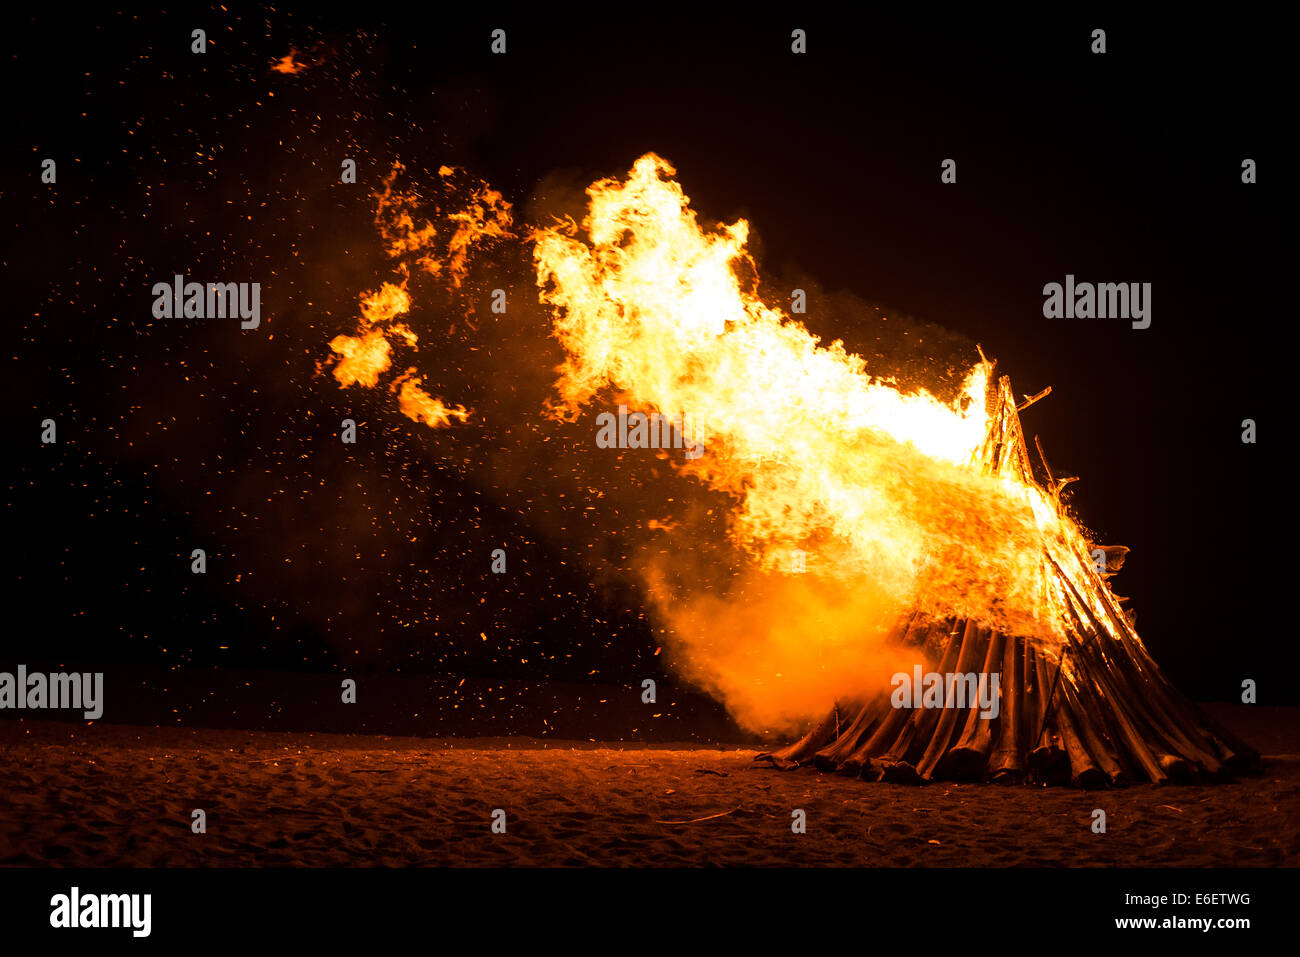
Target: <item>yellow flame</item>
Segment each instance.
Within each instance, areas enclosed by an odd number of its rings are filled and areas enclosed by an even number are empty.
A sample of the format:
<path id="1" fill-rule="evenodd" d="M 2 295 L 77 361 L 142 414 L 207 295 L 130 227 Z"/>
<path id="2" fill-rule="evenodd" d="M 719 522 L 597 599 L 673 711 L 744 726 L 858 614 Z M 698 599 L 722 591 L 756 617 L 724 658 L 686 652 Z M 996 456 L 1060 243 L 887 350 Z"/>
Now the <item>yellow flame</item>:
<path id="1" fill-rule="evenodd" d="M 701 583 L 718 579 L 689 548 L 689 516 L 648 520 L 647 532 L 678 547 L 641 562 L 651 600 L 672 630 L 673 666 L 720 696 L 737 719 L 754 729 L 786 728 L 823 710 L 831 698 L 866 696 L 916 659 L 887 640 L 902 613 L 918 612 L 939 619 L 962 619 L 1039 642 L 1051 654 L 1061 647 L 1073 615 L 1083 615 L 1113 638 L 1119 634 L 1113 594 L 1088 563 L 1085 534 L 1030 472 L 1010 384 L 982 360 L 972 365 L 951 403 L 924 389 L 907 390 L 837 342 L 823 343 L 798 321 L 759 298 L 746 220 L 703 229 L 667 161 L 651 153 L 638 159 L 625 180 L 605 179 L 590 186 L 587 216 L 529 231 L 540 301 L 552 309 L 553 333 L 565 350 L 550 414 L 571 421 L 599 397 L 680 419 L 705 454 L 674 461 L 677 469 L 730 496 L 729 535 L 750 562 L 718 593 Z M 511 205 L 485 183 L 451 190 L 463 198 L 456 210 L 417 217 L 417 196 L 393 189 L 403 166 L 396 164 L 377 195 L 375 222 L 389 257 L 400 258 L 400 279 L 363 294 L 356 335 L 333 338 L 338 382 L 373 387 L 391 366 L 391 347 L 401 341 L 416 349 L 419 337 L 401 320 L 411 309 L 408 262 L 459 289 L 473 251 L 512 236 Z M 472 414 L 428 393 L 414 366 L 389 385 L 403 414 L 437 429 Z M 460 173 L 444 165 L 437 172 L 447 182 Z"/>
<path id="2" fill-rule="evenodd" d="M 333 372 L 341 386 L 347 387 L 355 383 L 368 388 L 376 387 L 382 373 L 388 370 L 391 365 L 389 336 L 401 337 L 413 347 L 419 339 L 408 327 L 393 320 L 409 311 L 411 301 L 404 278 L 400 285 L 385 281 L 379 289 L 363 294 L 361 298 L 361 318 L 358 323 L 358 336 L 338 335 L 330 343 L 330 348 L 341 357 Z"/>
<path id="3" fill-rule="evenodd" d="M 426 217 L 422 226 L 417 226 L 414 210 L 420 200 L 417 194 L 397 190 L 393 184 L 406 168 L 396 161 L 374 196 L 376 201 L 375 224 L 389 258 L 415 257 L 415 263 L 428 274 L 448 279 L 453 288 L 460 288 L 468 274 L 470 256 L 478 247 L 511 236 L 511 204 L 484 182 L 465 193 L 462 206 L 441 217 L 448 225 L 442 230 Z M 343 388 L 356 384 L 372 389 L 390 368 L 392 345 L 399 340 L 417 350 L 419 337 L 407 324 L 394 321 L 412 308 L 407 261 L 399 262 L 400 283 L 384 281 L 378 289 L 362 294 L 356 335 L 337 334 L 328 345 L 339 358 L 332 373 Z M 399 409 L 409 417 L 434 429 L 450 425 L 453 419 L 466 422 L 470 414 L 462 405 L 448 405 L 422 388 L 422 380 L 413 368 L 395 381 L 389 391 L 397 393 Z M 455 176 L 456 170 L 442 165 L 438 174 L 445 179 Z M 437 248 L 440 234 L 448 234 L 444 247 Z"/>
<path id="4" fill-rule="evenodd" d="M 408 370 L 407 374 L 395 382 L 390 390 L 397 391 L 400 385 L 399 400 L 399 407 L 404 414 L 415 421 L 424 423 L 432 429 L 449 425 L 453 418 L 463 422 L 469 418 L 470 412 L 461 406 L 448 406 L 439 399 L 428 394 L 421 387 L 422 380 L 413 368 Z"/>
<path id="5" fill-rule="evenodd" d="M 371 389 L 378 384 L 379 376 L 390 367 L 390 349 L 388 341 L 382 330 L 375 329 L 358 336 L 338 335 L 330 343 L 330 348 L 342 357 L 332 372 L 343 388 L 355 383 Z"/>
<path id="6" fill-rule="evenodd" d="M 570 220 L 532 232 L 540 298 L 553 308 L 554 333 L 566 350 L 557 385 L 556 415 L 572 419 L 604 389 L 647 411 L 687 410 L 707 453 L 680 468 L 737 499 L 730 532 L 763 574 L 785 570 L 794 548 L 805 554 L 808 575 L 854 594 L 847 634 L 809 625 L 762 628 L 754 614 L 725 614 L 715 597 L 681 596 L 662 574 L 650 575 L 652 590 L 704 673 L 734 688 L 770 685 L 776 661 L 788 679 L 797 661 L 824 672 L 832 644 L 854 651 L 835 666 L 849 668 L 903 610 L 963 618 L 1009 633 L 1060 640 L 1063 609 L 1044 556 L 1049 545 L 1064 554 L 1083 542 L 1076 528 L 1027 474 L 989 468 L 991 366 L 981 361 L 967 374 L 957 401 L 948 404 L 927 391 L 903 392 L 893 379 L 877 377 L 838 341 L 824 345 L 801 324 L 759 298 L 745 220 L 703 230 L 669 163 L 651 153 L 637 160 L 626 180 L 604 179 L 588 188 L 589 211 L 580 228 Z M 789 717 L 788 701 L 765 717 Z M 735 674 L 742 657 L 757 671 Z M 790 589 L 767 580 L 767 595 Z M 750 652 L 766 645 L 764 665 Z M 873 609 L 871 622 L 862 621 L 863 608 Z"/>

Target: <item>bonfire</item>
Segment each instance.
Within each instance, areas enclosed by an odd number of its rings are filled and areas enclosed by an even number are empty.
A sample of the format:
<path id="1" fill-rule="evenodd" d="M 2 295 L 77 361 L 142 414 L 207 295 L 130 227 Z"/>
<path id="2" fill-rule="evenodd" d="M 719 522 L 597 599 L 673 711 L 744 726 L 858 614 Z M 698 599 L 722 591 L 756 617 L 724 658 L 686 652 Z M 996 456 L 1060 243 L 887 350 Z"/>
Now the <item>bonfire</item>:
<path id="1" fill-rule="evenodd" d="M 1017 405 L 1009 382 L 982 353 L 947 392 L 904 385 L 836 341 L 825 345 L 793 314 L 761 296 L 746 220 L 704 227 L 665 159 L 647 153 L 623 178 L 592 183 L 586 216 L 516 230 L 509 203 L 483 182 L 460 191 L 464 206 L 419 223 L 389 176 L 377 196 L 376 223 L 390 257 L 420 257 L 398 265 L 398 278 L 363 296 L 357 333 L 332 340 L 339 385 L 375 387 L 390 367 L 391 343 L 415 349 L 419 338 L 405 322 L 413 268 L 461 289 L 472 253 L 517 239 L 534 261 L 538 299 L 564 352 L 549 416 L 574 423 L 593 403 L 613 401 L 624 419 L 683 423 L 670 447 L 696 449 L 673 466 L 727 503 L 727 536 L 746 569 L 729 593 L 672 569 L 698 559 L 680 521 L 651 518 L 644 528 L 670 537 L 649 551 L 668 558 L 640 568 L 649 600 L 670 627 L 669 661 L 678 673 L 719 697 L 742 726 L 759 732 L 816 724 L 802 739 L 762 757 L 782 768 L 810 765 L 881 779 L 1068 780 L 1082 786 L 1213 776 L 1256 765 L 1259 757 L 1180 695 L 1161 674 L 1109 584 L 1128 550 L 1094 543 L 1061 500 L 1068 479 L 1055 477 L 1035 438 L 1039 475 L 1032 466 L 1019 413 L 1048 390 Z M 471 413 L 425 392 L 413 366 L 389 385 L 405 415 L 435 428 L 452 427 Z M 901 697 L 895 677 L 903 665 L 946 678 Z M 963 676 L 978 677 L 979 693 L 961 694 Z M 462 174 L 443 166 L 440 181 L 454 184 Z M 851 599 L 834 621 L 819 613 Z"/>
<path id="2" fill-rule="evenodd" d="M 863 703 L 836 703 L 816 727 L 794 744 L 759 757 L 785 769 L 805 764 L 881 780 L 917 783 L 939 777 L 1012 783 L 1030 780 L 1094 787 L 1148 780 L 1155 783 L 1219 776 L 1256 767 L 1260 755 L 1210 719 L 1171 685 L 1148 652 L 1106 579 L 1121 567 L 1128 549 L 1088 544 L 1060 505 L 1060 491 L 1071 479 L 1057 479 L 1037 447 L 1049 488 L 1043 488 L 1034 477 L 1018 412 L 1040 396 L 1016 406 L 1008 376 L 989 391 L 990 430 L 976 460 L 979 468 L 1023 489 L 1027 499 L 1049 504 L 1064 535 L 1045 537 L 1041 562 L 1052 600 L 1062 612 L 1063 639 L 1007 634 L 971 620 L 911 613 L 897 625 L 896 640 L 939 666 L 935 675 L 997 674 L 1000 699 L 993 710 L 971 695 L 956 708 L 954 681 L 941 685 L 942 707 L 897 707 L 899 695 L 879 695 Z M 993 382 L 993 365 L 982 358 L 986 381 Z"/>

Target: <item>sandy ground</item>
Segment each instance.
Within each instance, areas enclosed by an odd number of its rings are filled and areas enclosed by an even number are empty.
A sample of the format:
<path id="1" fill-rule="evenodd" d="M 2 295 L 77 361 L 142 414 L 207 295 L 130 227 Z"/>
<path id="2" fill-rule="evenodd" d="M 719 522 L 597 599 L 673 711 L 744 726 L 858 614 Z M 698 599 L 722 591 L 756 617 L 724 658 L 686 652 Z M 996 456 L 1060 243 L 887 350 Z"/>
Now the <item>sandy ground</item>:
<path id="1" fill-rule="evenodd" d="M 963 784 L 912 786 L 867 783 L 808 770 L 781 772 L 753 763 L 754 750 L 687 748 L 614 748 L 527 739 L 448 740 L 0 721 L 0 865 L 134 866 L 377 865 L 503 865 L 1162 866 L 1295 865 L 1300 862 L 1300 755 L 1274 756 L 1263 775 L 1224 785 L 1132 788 L 1104 792 Z M 506 811 L 507 834 L 492 834 L 489 817 L 496 807 Z M 1096 835 L 1089 827 L 1095 807 L 1107 811 L 1107 832 Z M 192 809 L 206 810 L 207 834 L 191 833 Z M 806 811 L 807 833 L 791 832 L 793 810 Z"/>

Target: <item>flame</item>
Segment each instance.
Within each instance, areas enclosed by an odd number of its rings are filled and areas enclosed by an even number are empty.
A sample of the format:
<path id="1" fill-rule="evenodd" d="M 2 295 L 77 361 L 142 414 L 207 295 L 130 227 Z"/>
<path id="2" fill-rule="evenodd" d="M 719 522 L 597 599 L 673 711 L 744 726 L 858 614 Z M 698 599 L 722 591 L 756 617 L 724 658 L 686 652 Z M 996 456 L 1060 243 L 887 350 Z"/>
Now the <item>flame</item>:
<path id="1" fill-rule="evenodd" d="M 412 303 L 404 280 L 400 285 L 385 281 L 379 289 L 363 294 L 361 298 L 361 317 L 357 336 L 338 335 L 330 343 L 330 348 L 342 357 L 332 372 L 340 385 L 345 388 L 355 383 L 371 389 L 377 385 L 380 377 L 391 365 L 389 335 L 400 337 L 413 347 L 419 339 L 405 324 L 392 322 L 395 318 L 408 312 Z"/>
<path id="2" fill-rule="evenodd" d="M 271 70 L 278 73 L 290 75 L 297 74 L 308 68 L 308 64 L 296 61 L 295 57 L 300 54 L 298 50 L 291 48 L 290 52 L 272 63 Z"/>
<path id="3" fill-rule="evenodd" d="M 652 595 L 679 635 L 679 660 L 740 710 L 751 725 L 811 715 L 826 707 L 829 685 L 864 683 L 863 668 L 902 611 L 971 619 L 987 627 L 1059 644 L 1064 634 L 1064 604 L 1046 555 L 1073 556 L 1085 545 L 1080 531 L 1027 471 L 999 468 L 989 458 L 995 403 L 991 364 L 980 361 L 968 372 L 956 401 L 948 404 L 924 389 L 907 393 L 837 341 L 826 344 L 757 294 L 757 266 L 745 249 L 750 225 L 744 220 L 704 230 L 667 161 L 649 153 L 636 161 L 626 180 L 604 179 L 588 188 L 589 210 L 581 225 L 564 220 L 532 232 L 539 298 L 553 310 L 553 333 L 565 349 L 553 415 L 572 420 L 605 389 L 646 411 L 688 410 L 707 453 L 677 467 L 735 499 L 729 534 L 753 563 L 731 603 L 657 567 L 645 569 Z M 789 599 L 803 609 L 810 592 L 820 594 L 818 607 L 847 611 L 832 630 L 814 614 L 780 611 Z M 794 548 L 805 553 L 808 582 L 781 575 Z M 809 693 L 777 694 L 772 687 L 776 674 Z"/>
<path id="4" fill-rule="evenodd" d="M 333 374 L 343 387 L 358 384 L 371 389 L 378 384 L 380 374 L 390 367 L 390 349 L 388 341 L 382 330 L 375 329 L 356 337 L 344 335 L 336 336 L 330 343 L 330 348 L 342 358 L 333 370 Z"/>
<path id="5" fill-rule="evenodd" d="M 1091 544 L 1059 502 L 1060 483 L 1047 492 L 1033 477 L 1010 384 L 982 357 L 965 372 L 954 400 L 945 401 L 926 389 L 907 389 L 837 341 L 824 343 L 799 322 L 760 297 L 746 220 L 704 229 L 666 160 L 646 153 L 622 179 L 606 178 L 590 185 L 587 215 L 527 230 L 540 298 L 564 353 L 548 413 L 572 422 L 600 398 L 682 421 L 683 439 L 706 450 L 700 458 L 671 459 L 672 467 L 729 498 L 727 535 L 745 565 L 722 568 L 690 547 L 693 517 L 651 518 L 641 526 L 657 542 L 637 559 L 652 604 L 669 630 L 672 667 L 721 697 L 737 721 L 755 730 L 787 729 L 823 712 L 831 699 L 865 698 L 915 662 L 915 653 L 889 641 L 903 613 L 959 620 L 1033 639 L 1051 656 L 1072 636 L 1091 629 L 1139 640 L 1119 617 L 1117 600 L 1086 558 Z M 462 184 L 460 170 L 441 166 L 438 186 L 460 200 L 422 215 L 423 198 L 393 185 L 405 168 L 397 162 L 376 197 L 375 224 L 387 256 L 398 260 L 398 278 L 363 294 L 356 334 L 333 337 L 334 375 L 341 386 L 375 387 L 391 367 L 393 346 L 419 347 L 409 325 L 411 263 L 452 291 L 463 288 L 472 255 L 514 235 L 510 204 L 486 183 Z M 434 429 L 469 420 L 471 411 L 430 394 L 414 365 L 388 386 L 403 414 Z"/>
<path id="6" fill-rule="evenodd" d="M 375 222 L 390 257 L 398 257 L 410 253 L 425 252 L 416 260 L 421 269 L 434 276 L 446 276 L 453 288 L 460 289 L 467 275 L 469 258 L 475 247 L 512 236 L 512 206 L 500 193 L 484 182 L 468 190 L 453 190 L 453 195 L 458 195 L 464 207 L 445 213 L 446 226 L 442 230 L 426 217 L 423 226 L 417 226 L 410 206 L 420 200 L 419 195 L 395 191 L 392 184 L 405 170 L 405 166 L 397 161 L 376 195 L 377 204 Z M 443 180 L 450 180 L 459 171 L 444 165 L 438 171 Z M 447 235 L 444 251 L 439 255 L 436 247 L 441 235 Z"/>
<path id="7" fill-rule="evenodd" d="M 488 240 L 505 238 L 513 235 L 510 231 L 510 204 L 505 201 L 500 193 L 485 186 L 474 193 L 468 206 L 464 209 L 450 214 L 448 219 L 457 225 L 448 245 L 448 266 L 453 286 L 459 289 L 467 273 L 467 261 L 474 246 Z"/>
<path id="8" fill-rule="evenodd" d="M 375 224 L 389 258 L 411 257 L 425 273 L 448 280 L 453 288 L 460 288 L 467 276 L 470 256 L 479 247 L 511 236 L 511 204 L 484 182 L 464 195 L 463 206 L 444 214 L 448 227 L 442 230 L 426 217 L 422 226 L 417 226 L 414 211 L 420 196 L 395 189 L 394 184 L 406 167 L 396 161 L 374 196 L 376 201 Z M 399 282 L 384 281 L 378 289 L 362 293 L 356 335 L 337 334 L 328 344 L 338 359 L 332 373 L 343 389 L 355 384 L 373 389 L 392 364 L 392 346 L 399 341 L 418 351 L 419 336 L 406 323 L 395 321 L 411 311 L 413 300 L 409 291 L 410 273 L 407 261 L 398 262 Z M 390 391 L 397 395 L 400 412 L 432 428 L 449 426 L 453 419 L 463 422 L 472 414 L 461 405 L 448 405 L 422 388 L 423 381 L 414 366 L 391 384 Z M 444 180 L 456 175 L 456 169 L 442 165 L 438 173 Z M 439 235 L 449 235 L 440 254 L 437 248 Z"/>
<path id="9" fill-rule="evenodd" d="M 393 185 L 398 176 L 405 172 L 405 165 L 395 161 L 389 175 L 382 180 L 382 189 L 375 194 L 376 202 L 375 224 L 386 245 L 386 252 L 391 257 L 396 257 L 408 252 L 418 251 L 432 244 L 437 234 L 437 228 L 426 219 L 424 227 L 416 229 L 411 210 L 407 207 L 411 199 L 404 194 L 394 191 Z"/>
<path id="10" fill-rule="evenodd" d="M 397 391 L 400 385 L 399 406 L 402 412 L 410 418 L 433 428 L 449 425 L 453 417 L 464 423 L 469 417 L 470 413 L 465 408 L 458 406 L 447 406 L 440 399 L 431 396 L 421 388 L 422 379 L 414 374 L 416 370 L 412 368 L 390 387 L 390 391 Z"/>

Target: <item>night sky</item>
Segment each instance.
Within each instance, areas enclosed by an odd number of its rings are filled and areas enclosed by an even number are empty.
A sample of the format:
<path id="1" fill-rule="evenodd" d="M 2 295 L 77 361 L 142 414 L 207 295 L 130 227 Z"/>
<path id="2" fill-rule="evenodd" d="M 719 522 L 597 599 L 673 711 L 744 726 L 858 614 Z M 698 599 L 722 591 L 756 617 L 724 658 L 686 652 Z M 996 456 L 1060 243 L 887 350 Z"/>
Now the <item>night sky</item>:
<path id="1" fill-rule="evenodd" d="M 396 671 L 504 679 L 628 682 L 659 672 L 662 637 L 622 565 L 629 548 L 619 530 L 693 491 L 668 469 L 607 459 L 591 466 L 589 422 L 562 427 L 538 423 L 561 353 L 535 304 L 501 323 L 485 315 L 488 290 L 505 282 L 519 303 L 528 297 L 527 263 L 484 263 L 456 303 L 427 286 L 411 319 L 423 338 L 417 362 L 436 393 L 482 413 L 469 425 L 433 431 L 398 414 L 385 390 L 345 391 L 319 369 L 333 336 L 353 330 L 358 296 L 393 275 L 374 232 L 372 193 L 399 158 L 417 185 L 446 163 L 500 188 L 524 221 L 564 207 L 580 188 L 652 150 L 671 160 L 694 207 L 708 220 L 750 219 L 764 285 L 809 290 L 808 327 L 868 357 L 935 374 L 979 343 L 1021 394 L 1054 391 L 1022 415 L 1057 473 L 1081 476 L 1068 501 L 1100 541 L 1133 548 L 1114 590 L 1132 599 L 1141 636 L 1174 681 L 1196 699 L 1235 700 L 1243 677 L 1259 681 L 1261 703 L 1296 703 L 1289 550 L 1294 504 L 1285 460 L 1294 414 L 1281 230 L 1285 117 L 1269 92 L 1282 82 L 1283 41 L 1225 23 L 1143 24 L 1116 17 L 996 21 L 803 16 L 504 17 L 378 11 L 362 6 L 343 14 L 216 6 L 179 14 L 34 12 L 10 26 L 1 210 L 10 338 L 6 353 L 5 490 L 10 618 L 3 661 L 65 665 Z M 179 272 L 198 281 L 261 282 L 262 326 L 153 318 L 151 286 Z M 1044 319 L 1042 287 L 1070 273 L 1080 280 L 1153 283 L 1153 323 Z M 293 48 L 309 68 L 289 77 L 269 68 Z M 506 546 L 512 574 L 489 575 L 489 552 Z M 355 447 L 338 442 L 340 419 L 362 423 Z M 808 54 L 790 54 L 791 28 L 808 30 Z M 190 549 L 207 549 L 208 574 L 190 574 Z M 338 183 L 342 159 L 357 160 L 358 184 Z M 1109 52 L 1091 55 L 1089 33 L 1105 27 Z M 1258 420 L 1259 444 L 1241 443 L 1242 419 Z M 940 162 L 957 160 L 957 184 L 940 184 Z M 507 30 L 507 55 L 489 52 L 495 27 Z M 57 421 L 58 444 L 39 442 L 44 418 Z M 1258 162 L 1258 184 L 1240 182 L 1245 157 Z M 57 160 L 57 184 L 40 182 L 44 158 Z M 212 42 L 204 55 L 189 50 L 196 27 Z"/>

